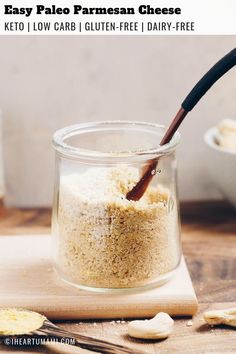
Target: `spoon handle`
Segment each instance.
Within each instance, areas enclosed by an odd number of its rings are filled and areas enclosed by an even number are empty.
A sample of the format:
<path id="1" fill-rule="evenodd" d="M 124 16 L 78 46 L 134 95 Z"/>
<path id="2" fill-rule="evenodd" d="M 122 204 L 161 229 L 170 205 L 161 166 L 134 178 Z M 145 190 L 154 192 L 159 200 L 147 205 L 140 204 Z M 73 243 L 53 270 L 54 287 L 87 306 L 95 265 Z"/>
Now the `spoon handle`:
<path id="1" fill-rule="evenodd" d="M 160 145 L 168 144 L 184 119 L 189 111 L 191 111 L 198 102 L 214 83 L 228 71 L 236 65 L 236 48 L 235 48 L 227 54 L 214 65 L 198 82 L 190 92 L 182 103 L 181 107 L 172 121 L 169 127 L 161 141 Z M 148 165 L 137 184 L 127 193 L 126 198 L 129 200 L 133 200 L 138 201 L 142 197 L 146 190 L 155 173 L 153 175 L 152 171 L 155 171 L 158 163 L 158 158 L 153 160 L 149 161 Z"/>
<path id="2" fill-rule="evenodd" d="M 43 334 L 48 336 L 46 337 L 57 338 L 71 338 L 75 340 L 75 346 L 92 351 L 107 354 L 148 354 L 144 352 L 136 350 L 116 344 L 105 341 L 98 339 L 86 336 L 80 334 L 67 331 L 59 327 L 52 324 L 48 321 L 48 322 L 44 323 L 43 327 L 39 328 L 41 329 L 36 332 Z"/>
<path id="3" fill-rule="evenodd" d="M 236 48 L 235 48 L 227 54 L 216 63 L 198 82 L 184 100 L 182 104 L 182 108 L 186 111 L 191 111 L 201 98 L 217 80 L 221 77 L 234 66 L 236 65 Z"/>

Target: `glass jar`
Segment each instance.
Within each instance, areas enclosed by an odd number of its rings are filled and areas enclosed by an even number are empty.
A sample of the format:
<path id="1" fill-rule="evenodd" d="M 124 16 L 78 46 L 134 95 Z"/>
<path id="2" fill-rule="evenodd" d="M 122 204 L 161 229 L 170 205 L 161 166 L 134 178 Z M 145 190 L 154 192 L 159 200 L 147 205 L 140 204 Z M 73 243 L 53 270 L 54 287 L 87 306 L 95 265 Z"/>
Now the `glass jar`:
<path id="1" fill-rule="evenodd" d="M 142 122 L 116 121 L 106 121 L 74 125 L 60 130 L 54 134 L 53 143 L 56 153 L 55 185 L 52 227 L 54 239 L 54 261 L 55 267 L 62 279 L 80 288 L 99 291 L 120 291 L 147 288 L 162 284 L 170 278 L 180 263 L 181 256 L 178 201 L 176 182 L 176 167 L 175 150 L 181 136 L 177 132 L 170 143 L 163 146 L 158 144 L 166 129 L 159 125 Z M 137 201 L 127 200 L 126 195 L 138 181 L 143 169 L 154 158 L 158 158 L 158 164 L 150 184 L 141 199 Z"/>

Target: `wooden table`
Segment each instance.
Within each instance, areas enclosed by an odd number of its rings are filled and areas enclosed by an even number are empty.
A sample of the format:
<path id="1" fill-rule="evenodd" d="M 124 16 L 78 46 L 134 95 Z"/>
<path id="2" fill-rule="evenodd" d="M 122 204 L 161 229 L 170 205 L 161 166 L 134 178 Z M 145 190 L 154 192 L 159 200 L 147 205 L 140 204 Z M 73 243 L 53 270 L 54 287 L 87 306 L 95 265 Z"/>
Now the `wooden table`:
<path id="1" fill-rule="evenodd" d="M 204 310 L 236 307 L 236 211 L 224 203 L 185 203 L 182 207 L 182 233 L 183 249 L 200 305 L 198 314 L 193 319 L 193 326 L 188 325 L 189 318 L 176 319 L 174 333 L 166 340 L 155 342 L 145 342 L 129 339 L 126 334 L 126 323 L 116 323 L 110 321 L 72 322 L 60 322 L 61 326 L 81 333 L 142 349 L 149 353 L 232 353 L 236 353 L 236 333 L 233 328 L 220 326 L 212 328 L 202 322 L 202 314 Z M 0 213 L 0 234 L 48 233 L 50 225 L 50 211 L 45 209 L 32 209 L 28 210 L 12 209 L 8 210 L 1 208 Z M 49 344 L 40 347 L 21 349 L 0 346 L 0 352 L 5 353 L 16 353 L 21 352 L 28 353 L 89 353 L 88 351 L 57 344 Z"/>

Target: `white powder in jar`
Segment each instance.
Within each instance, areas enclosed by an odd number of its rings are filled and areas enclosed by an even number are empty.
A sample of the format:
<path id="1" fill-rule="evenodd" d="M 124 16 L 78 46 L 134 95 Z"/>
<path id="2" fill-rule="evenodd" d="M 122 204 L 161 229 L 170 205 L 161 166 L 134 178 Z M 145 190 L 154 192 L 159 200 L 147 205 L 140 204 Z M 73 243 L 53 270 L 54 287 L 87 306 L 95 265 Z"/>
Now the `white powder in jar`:
<path id="1" fill-rule="evenodd" d="M 125 197 L 126 193 L 134 186 L 139 179 L 139 169 L 132 167 L 121 166 L 113 168 L 91 168 L 82 174 L 74 174 L 63 176 L 60 184 L 58 218 L 58 245 L 57 262 L 66 279 L 81 285 L 105 288 L 123 288 L 141 286 L 153 282 L 158 277 L 172 270 L 177 266 L 179 259 L 179 238 L 177 208 L 169 191 L 161 186 L 155 187 L 149 186 L 143 197 L 138 201 L 128 201 Z"/>

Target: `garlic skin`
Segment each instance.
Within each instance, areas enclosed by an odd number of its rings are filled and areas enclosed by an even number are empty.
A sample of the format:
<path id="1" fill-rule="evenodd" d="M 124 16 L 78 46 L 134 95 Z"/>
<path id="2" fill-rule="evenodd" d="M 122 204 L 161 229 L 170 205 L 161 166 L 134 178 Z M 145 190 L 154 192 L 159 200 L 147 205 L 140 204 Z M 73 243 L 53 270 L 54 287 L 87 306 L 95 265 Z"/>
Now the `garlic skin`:
<path id="1" fill-rule="evenodd" d="M 218 325 L 223 324 L 228 325 L 234 327 L 236 327 L 236 308 L 228 308 L 230 309 L 220 310 L 214 310 L 206 312 L 205 312 L 203 316 L 205 321 L 209 324 L 212 325 Z"/>
<path id="2" fill-rule="evenodd" d="M 174 323 L 173 319 L 166 313 L 162 312 L 160 312 L 153 318 L 149 320 L 137 320 L 133 321 L 128 324 L 128 332 L 129 336 L 136 338 L 143 339 L 164 339 L 168 337 L 171 333 L 173 331 Z"/>

